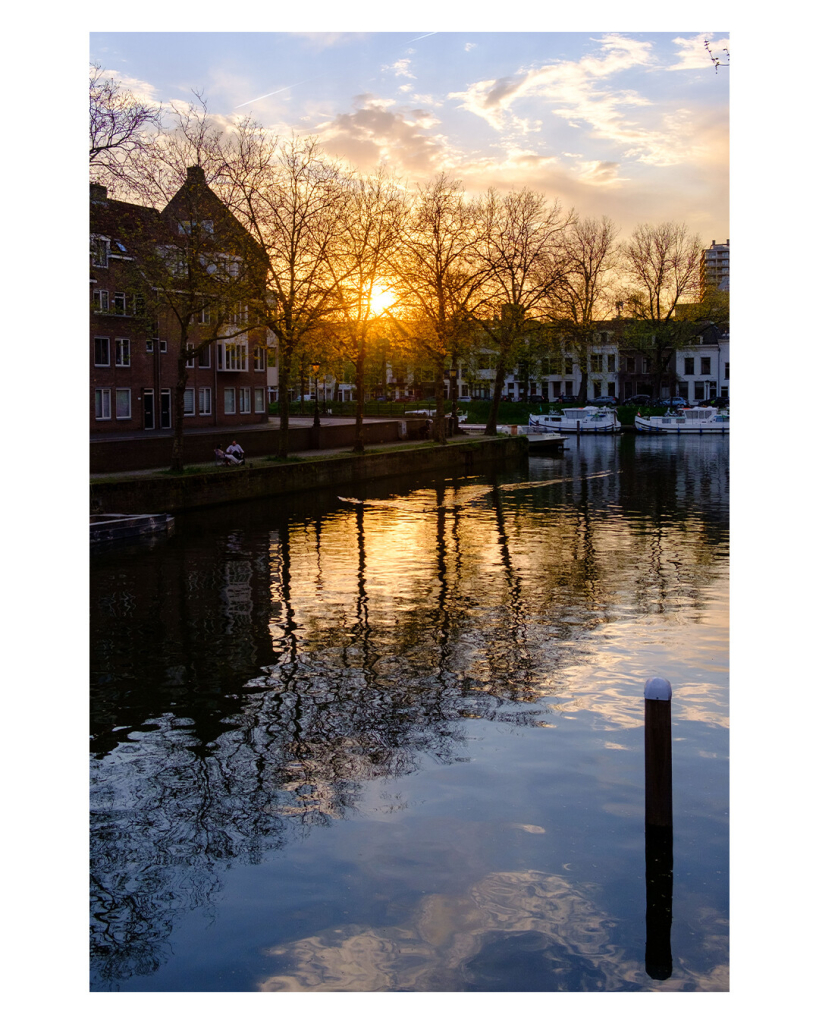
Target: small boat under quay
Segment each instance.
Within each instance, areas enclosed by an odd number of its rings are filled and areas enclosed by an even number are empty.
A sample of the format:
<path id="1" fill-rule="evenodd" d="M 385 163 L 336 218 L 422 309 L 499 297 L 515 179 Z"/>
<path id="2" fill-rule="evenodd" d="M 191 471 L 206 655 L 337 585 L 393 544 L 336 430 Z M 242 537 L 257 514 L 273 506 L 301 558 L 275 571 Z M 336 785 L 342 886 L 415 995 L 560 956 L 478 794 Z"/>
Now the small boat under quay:
<path id="1" fill-rule="evenodd" d="M 615 410 L 590 406 L 581 408 L 567 409 L 555 414 L 529 415 L 529 433 L 538 432 L 569 434 L 581 433 L 610 434 L 620 432 L 621 426 Z"/>
<path id="2" fill-rule="evenodd" d="M 727 410 L 710 407 L 680 408 L 676 412 L 665 415 L 647 417 L 635 415 L 635 427 L 637 432 L 646 433 L 675 434 L 721 434 L 725 435 L 729 433 L 729 416 Z"/>

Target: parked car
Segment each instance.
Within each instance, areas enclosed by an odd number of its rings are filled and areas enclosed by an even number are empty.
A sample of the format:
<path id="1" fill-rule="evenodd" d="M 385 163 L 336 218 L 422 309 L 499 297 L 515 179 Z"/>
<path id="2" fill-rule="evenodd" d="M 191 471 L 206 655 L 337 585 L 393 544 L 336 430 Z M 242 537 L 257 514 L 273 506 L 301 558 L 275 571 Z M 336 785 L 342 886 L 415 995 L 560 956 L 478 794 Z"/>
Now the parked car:
<path id="1" fill-rule="evenodd" d="M 638 394 L 626 399 L 620 404 L 627 405 L 650 405 L 654 403 L 652 396 L 645 394 Z"/>
<path id="2" fill-rule="evenodd" d="M 587 403 L 589 406 L 606 407 L 614 407 L 618 404 L 616 400 L 613 396 L 602 396 L 590 399 Z"/>
<path id="3" fill-rule="evenodd" d="M 688 406 L 688 400 L 678 396 L 672 398 L 663 400 L 662 404 L 668 406 L 671 410 Z"/>
<path id="4" fill-rule="evenodd" d="M 704 405 L 719 408 L 725 408 L 729 406 L 729 398 L 727 397 L 720 396 L 702 403 Z"/>

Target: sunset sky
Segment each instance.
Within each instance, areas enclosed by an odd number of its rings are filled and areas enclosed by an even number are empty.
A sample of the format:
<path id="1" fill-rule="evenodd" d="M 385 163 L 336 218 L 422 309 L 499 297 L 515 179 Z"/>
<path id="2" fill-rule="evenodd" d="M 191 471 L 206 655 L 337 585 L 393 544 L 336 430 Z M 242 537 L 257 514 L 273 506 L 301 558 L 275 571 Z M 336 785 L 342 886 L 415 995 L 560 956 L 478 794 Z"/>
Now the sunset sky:
<path id="1" fill-rule="evenodd" d="M 389 32 L 190 33 L 96 32 L 90 34 L 90 57 L 112 72 L 131 90 L 165 105 L 190 101 L 193 89 L 204 95 L 213 114 L 225 120 L 248 113 L 274 132 L 319 135 L 326 149 L 366 171 L 383 162 L 411 183 L 426 180 L 443 169 L 462 179 L 468 191 L 529 185 L 589 216 L 607 214 L 627 233 L 639 222 L 683 221 L 707 243 L 728 238 L 728 68 L 715 71 L 702 43 L 707 36 L 715 53 L 730 47 L 727 32 Z"/>

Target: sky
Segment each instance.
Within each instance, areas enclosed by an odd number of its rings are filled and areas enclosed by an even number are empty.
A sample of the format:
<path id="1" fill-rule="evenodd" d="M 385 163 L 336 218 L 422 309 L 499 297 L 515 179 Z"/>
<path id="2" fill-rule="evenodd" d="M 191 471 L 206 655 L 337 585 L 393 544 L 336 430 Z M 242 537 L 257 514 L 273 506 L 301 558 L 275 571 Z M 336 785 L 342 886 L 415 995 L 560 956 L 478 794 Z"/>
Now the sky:
<path id="1" fill-rule="evenodd" d="M 135 93 L 162 105 L 190 103 L 194 91 L 207 98 L 209 111 L 225 121 L 248 114 L 274 133 L 317 135 L 327 151 L 366 172 L 383 163 L 411 184 L 428 180 L 443 169 L 461 180 L 469 193 L 531 186 L 584 216 L 608 215 L 626 235 L 639 223 L 683 222 L 706 243 L 728 239 L 728 68 L 715 69 L 702 43 L 708 37 L 715 55 L 731 47 L 727 32 L 487 32 L 131 32 L 91 32 L 90 56 Z"/>

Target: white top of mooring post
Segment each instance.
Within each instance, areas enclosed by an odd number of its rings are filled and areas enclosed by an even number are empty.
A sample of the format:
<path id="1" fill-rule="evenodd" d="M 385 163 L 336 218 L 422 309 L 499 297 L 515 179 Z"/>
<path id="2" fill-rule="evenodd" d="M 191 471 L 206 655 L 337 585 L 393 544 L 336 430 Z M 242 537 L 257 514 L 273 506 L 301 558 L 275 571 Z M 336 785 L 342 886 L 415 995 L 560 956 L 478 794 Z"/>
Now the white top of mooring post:
<path id="1" fill-rule="evenodd" d="M 646 700 L 655 700 L 670 701 L 672 692 L 670 681 L 661 677 L 651 677 L 645 684 L 644 696 Z"/>

